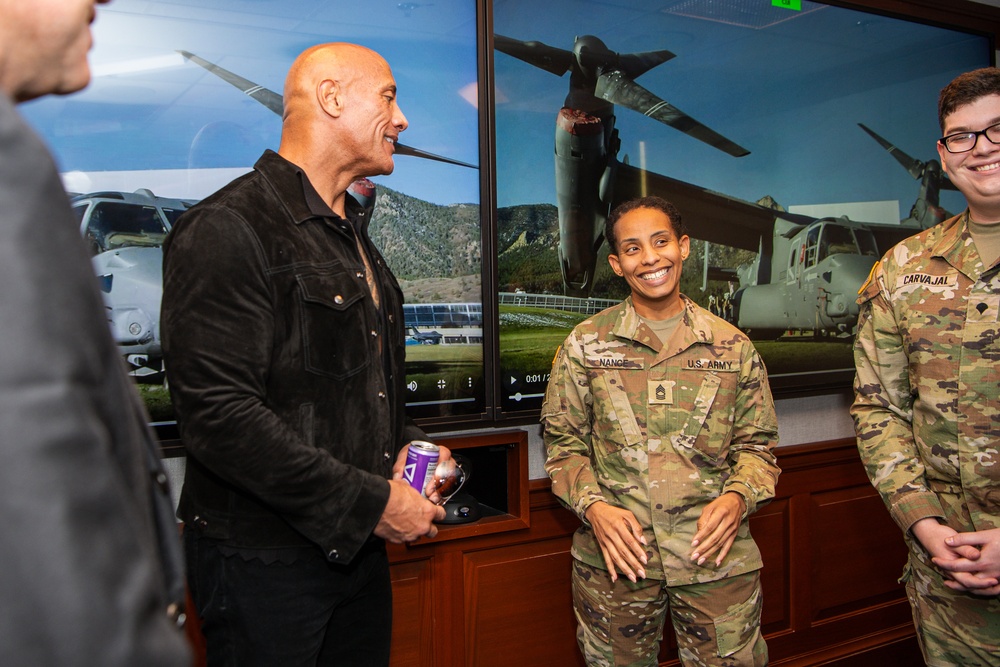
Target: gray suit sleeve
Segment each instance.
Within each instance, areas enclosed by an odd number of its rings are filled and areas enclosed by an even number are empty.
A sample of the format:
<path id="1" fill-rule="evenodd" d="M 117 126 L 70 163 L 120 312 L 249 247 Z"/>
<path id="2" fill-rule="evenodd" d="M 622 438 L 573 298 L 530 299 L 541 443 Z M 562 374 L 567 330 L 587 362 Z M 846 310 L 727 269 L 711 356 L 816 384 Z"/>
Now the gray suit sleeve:
<path id="1" fill-rule="evenodd" d="M 162 507 L 157 521 L 153 500 L 159 492 L 151 472 L 146 426 L 106 322 L 103 303 L 81 238 L 50 157 L 5 97 L 0 97 L 0 294 L 0 522 L 0 665 L 190 665 L 185 637 L 167 617 L 166 608 L 177 591 L 177 544 L 164 540 Z"/>

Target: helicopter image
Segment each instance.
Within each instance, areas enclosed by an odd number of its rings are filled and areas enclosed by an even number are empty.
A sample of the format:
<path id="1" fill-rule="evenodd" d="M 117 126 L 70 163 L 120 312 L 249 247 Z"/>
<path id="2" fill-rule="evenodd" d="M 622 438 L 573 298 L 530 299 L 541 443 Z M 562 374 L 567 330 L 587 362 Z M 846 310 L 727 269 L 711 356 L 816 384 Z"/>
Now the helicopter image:
<path id="1" fill-rule="evenodd" d="M 607 215 L 616 204 L 641 196 L 658 194 L 675 204 L 693 224 L 689 224 L 690 235 L 705 242 L 757 252 L 754 261 L 734 269 L 705 267 L 705 277 L 740 282 L 731 296 L 730 320 L 756 339 L 775 338 L 790 330 L 810 332 L 818 336 L 850 333 L 857 319 L 856 294 L 877 259 L 893 244 L 944 219 L 948 215 L 938 204 L 939 191 L 950 186 L 936 160 L 925 164 L 910 158 L 862 124 L 862 128 L 892 154 L 923 185 L 910 217 L 895 225 L 855 222 L 845 216 L 820 218 L 787 212 L 767 197 L 756 204 L 630 165 L 617 157 L 621 143 L 615 124 L 615 104 L 639 112 L 739 159 L 750 152 L 684 113 L 635 82 L 634 78 L 676 56 L 669 51 L 622 54 L 611 51 L 599 38 L 588 34 L 576 38 L 571 51 L 495 34 L 494 47 L 498 51 L 558 76 L 570 73 L 569 92 L 557 116 L 555 139 L 556 198 L 559 222 L 559 260 L 566 295 L 589 298 Z"/>
<path id="2" fill-rule="evenodd" d="M 734 322 L 758 339 L 777 338 L 786 330 L 809 331 L 818 336 L 851 333 L 857 318 L 856 294 L 880 256 L 898 241 L 941 222 L 952 215 L 939 205 L 939 190 L 955 188 L 944 176 L 939 162 L 935 159 L 924 163 L 909 156 L 863 124 L 857 124 L 884 148 L 916 179 L 921 181 L 920 192 L 908 216 L 897 225 L 854 222 L 845 216 L 809 220 L 783 213 L 774 216 L 772 234 L 768 246 L 763 228 L 758 253 L 754 261 L 737 269 L 740 287 L 734 296 Z"/>
<path id="3" fill-rule="evenodd" d="M 162 295 L 162 243 L 178 217 L 196 202 L 187 200 L 159 197 L 146 188 L 133 192 L 104 191 L 75 195 L 70 202 L 80 224 L 80 232 L 87 243 L 92 255 L 91 261 L 99 282 L 112 334 L 127 363 L 130 374 L 138 380 L 159 382 L 163 376 L 163 360 L 159 327 L 160 304 Z"/>

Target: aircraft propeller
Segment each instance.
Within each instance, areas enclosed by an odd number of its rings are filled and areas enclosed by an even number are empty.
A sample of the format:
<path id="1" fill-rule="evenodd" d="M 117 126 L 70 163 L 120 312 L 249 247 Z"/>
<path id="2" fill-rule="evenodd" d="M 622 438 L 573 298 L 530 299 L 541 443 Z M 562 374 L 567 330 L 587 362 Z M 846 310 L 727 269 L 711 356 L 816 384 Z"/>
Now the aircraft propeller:
<path id="1" fill-rule="evenodd" d="M 863 124 L 857 123 L 861 128 L 885 149 L 915 179 L 921 182 L 920 194 L 911 209 L 909 217 L 900 224 L 916 224 L 919 228 L 924 229 L 939 223 L 950 216 L 950 213 L 940 206 L 939 197 L 940 190 L 956 190 L 954 185 L 943 172 L 940 162 L 934 159 L 924 162 L 913 158 Z"/>
<path id="2" fill-rule="evenodd" d="M 238 75 L 187 51 L 177 51 L 185 58 L 203 68 L 239 89 L 246 95 L 255 100 L 280 117 L 283 113 L 283 97 L 275 92 Z M 395 147 L 396 154 L 423 158 L 475 169 L 476 165 L 437 155 L 396 142 Z"/>
<path id="3" fill-rule="evenodd" d="M 857 123 L 860 127 L 885 149 L 916 180 L 922 180 L 929 171 L 938 177 L 938 189 L 957 190 L 950 180 L 943 178 L 940 164 L 935 160 L 924 162 L 910 156 L 863 124 Z"/>
<path id="4" fill-rule="evenodd" d="M 736 157 L 748 155 L 749 151 L 707 127 L 628 78 L 619 69 L 602 75 L 598 79 L 594 92 L 598 97 L 638 112 L 683 132 L 701 141 Z"/>
<path id="5" fill-rule="evenodd" d="M 602 101 L 623 106 L 681 131 L 701 141 L 736 157 L 748 155 L 749 151 L 712 130 L 635 82 L 634 78 L 676 56 L 672 52 L 665 50 L 627 54 L 614 53 L 597 37 L 590 35 L 577 37 L 572 51 L 556 48 L 537 41 L 521 41 L 501 35 L 494 35 L 494 45 L 497 50 L 559 76 L 571 71 L 570 90 L 565 106 L 590 112 L 603 106 Z"/>

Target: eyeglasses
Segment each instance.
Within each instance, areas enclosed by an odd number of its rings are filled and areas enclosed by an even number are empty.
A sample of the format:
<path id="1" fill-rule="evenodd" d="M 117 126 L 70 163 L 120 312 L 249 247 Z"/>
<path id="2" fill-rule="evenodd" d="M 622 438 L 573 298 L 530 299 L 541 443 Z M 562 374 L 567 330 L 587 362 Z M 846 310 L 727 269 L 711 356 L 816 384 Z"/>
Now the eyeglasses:
<path id="1" fill-rule="evenodd" d="M 1000 145 L 1000 124 L 995 124 L 981 131 L 965 132 L 956 133 L 940 138 L 939 142 L 944 145 L 948 152 L 953 153 L 961 153 L 970 151 L 974 148 L 980 135 L 985 136 L 991 143 Z"/>

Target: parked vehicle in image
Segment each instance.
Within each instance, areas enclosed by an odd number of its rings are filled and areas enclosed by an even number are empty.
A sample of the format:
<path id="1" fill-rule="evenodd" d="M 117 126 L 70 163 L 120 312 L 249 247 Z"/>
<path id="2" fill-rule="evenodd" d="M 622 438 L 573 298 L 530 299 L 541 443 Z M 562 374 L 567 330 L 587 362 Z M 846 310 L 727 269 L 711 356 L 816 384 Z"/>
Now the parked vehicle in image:
<path id="1" fill-rule="evenodd" d="M 133 376 L 142 381 L 163 381 L 163 362 L 159 326 L 160 303 L 162 296 L 162 246 L 167 234 L 179 216 L 196 202 L 189 200 L 156 197 L 149 189 L 141 189 L 131 193 L 112 191 L 86 193 L 72 197 L 71 203 L 80 225 L 80 232 L 90 247 L 94 269 L 99 281 L 107 310 L 109 325 Z"/>

